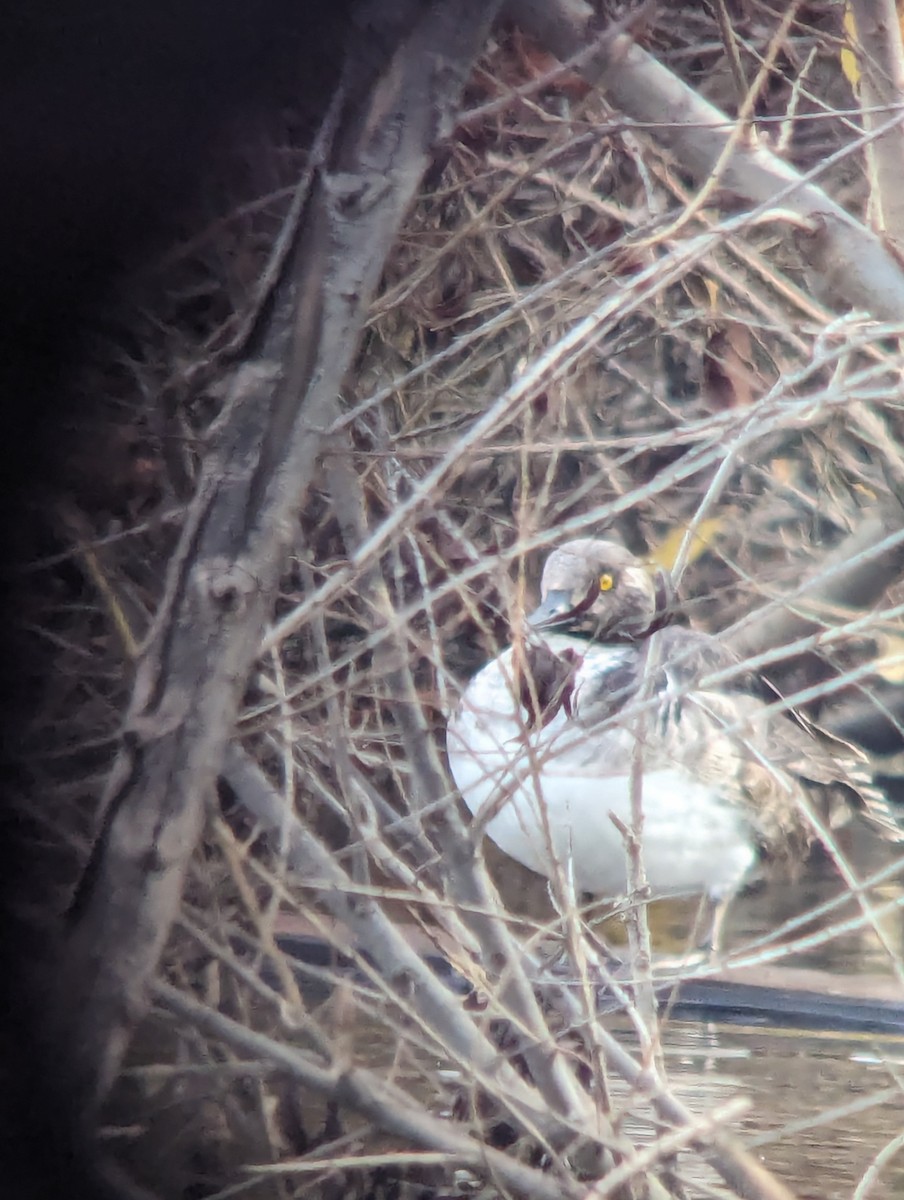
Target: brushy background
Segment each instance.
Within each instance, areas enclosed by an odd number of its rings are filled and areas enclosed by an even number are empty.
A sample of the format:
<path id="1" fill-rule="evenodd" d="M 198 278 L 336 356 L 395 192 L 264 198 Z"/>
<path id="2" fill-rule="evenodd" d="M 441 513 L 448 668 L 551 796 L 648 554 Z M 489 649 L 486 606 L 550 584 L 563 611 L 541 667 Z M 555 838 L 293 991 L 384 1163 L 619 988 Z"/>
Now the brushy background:
<path id="1" fill-rule="evenodd" d="M 472 75 L 456 133 L 441 149 L 389 258 L 317 488 L 309 492 L 267 646 L 249 683 L 235 744 L 165 959 L 165 979 L 248 1028 L 295 1042 L 338 1070 L 364 1065 L 430 1112 L 466 1119 L 489 1145 L 508 1145 L 486 1080 L 450 1079 L 444 1047 L 397 995 L 344 983 L 320 1009 L 314 981 L 300 998 L 274 938 L 301 929 L 347 950 L 348 934 L 324 917 L 322 882 L 288 871 L 279 838 L 265 836 L 243 808 L 239 775 L 251 768 L 333 852 L 351 887 L 420 938 L 439 927 L 451 938 L 447 909 L 460 902 L 443 871 L 451 790 L 442 770 L 443 717 L 469 674 L 498 649 L 536 585 L 544 550 L 571 533 L 612 531 L 636 552 L 687 567 L 679 589 L 691 621 L 729 636 L 766 602 L 791 591 L 858 528 L 900 473 L 899 341 L 854 315 L 839 320 L 823 281 L 809 277 L 797 248 L 800 231 L 782 217 L 730 230 L 724 203 L 693 205 L 693 185 L 648 130 L 630 125 L 597 92 L 514 29 L 499 29 Z M 43 555 L 21 575 L 35 662 L 52 663 L 36 720 L 22 749 L 23 796 L 44 796 L 40 809 L 22 804 L 47 868 L 35 877 L 35 903 L 63 907 L 87 858 L 138 648 L 150 625 L 212 423 L 222 409 L 236 345 L 304 163 L 307 133 L 289 103 L 277 115 L 248 121 L 227 146 L 179 241 L 126 281 L 98 323 L 89 359 L 70 383 L 91 418 L 73 432 L 78 450 L 59 463 Z M 310 1174 L 255 1181 L 255 1192 L 286 1195 L 454 1194 L 503 1186 L 440 1165 L 404 1163 L 404 1146 L 343 1105 L 339 1090 L 321 1102 L 262 1061 L 257 1069 L 217 1037 L 158 1010 L 145 1022 L 109 1113 L 125 1161 L 176 1196 L 232 1195 L 246 1165 L 317 1153 L 323 1165 Z M 803 5 L 754 104 L 754 135 L 805 173 L 834 156 L 818 183 L 856 215 L 866 215 L 868 186 L 840 5 Z M 829 700 L 811 697 L 810 712 L 821 717 L 873 686 L 895 687 L 901 636 L 893 589 L 871 622 L 786 669 L 790 691 L 834 680 Z M 731 115 L 740 96 L 717 24 L 705 5 L 678 5 L 643 31 L 643 43 L 665 66 Z M 534 941 L 553 927 L 547 891 L 486 848 L 492 871 Z M 733 27 L 748 80 L 756 73 L 776 24 L 764 6 L 739 4 Z M 383 538 L 377 569 L 340 575 L 353 548 L 374 534 Z M 516 386 L 546 358 L 547 384 L 520 397 Z M 836 689 L 846 670 L 874 659 L 864 682 Z M 859 615 L 828 607 L 819 616 L 833 626 Z M 544 1153 L 533 1145 L 523 1160 L 540 1165 Z"/>

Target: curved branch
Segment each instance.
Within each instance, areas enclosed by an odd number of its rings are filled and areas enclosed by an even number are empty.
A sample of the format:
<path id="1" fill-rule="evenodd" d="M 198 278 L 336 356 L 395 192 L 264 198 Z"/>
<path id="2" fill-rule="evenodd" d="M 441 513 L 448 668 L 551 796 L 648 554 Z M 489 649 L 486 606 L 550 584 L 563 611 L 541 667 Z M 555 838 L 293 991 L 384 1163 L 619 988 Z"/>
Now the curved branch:
<path id="1" fill-rule="evenodd" d="M 855 21 L 858 47 L 861 52 L 859 95 L 865 129 L 871 131 L 888 123 L 888 118 L 897 110 L 900 114 L 904 97 L 904 51 L 899 20 L 894 0 L 852 0 L 850 7 Z M 904 189 L 900 186 L 904 172 L 904 124 L 900 122 L 875 138 L 868 148 L 873 197 L 876 208 L 876 224 L 897 247 L 900 254 L 904 247 Z"/>
<path id="2" fill-rule="evenodd" d="M 904 321 L 904 270 L 880 239 L 851 216 L 810 179 L 825 169 L 828 162 L 821 162 L 816 171 L 805 177 L 760 144 L 734 139 L 734 121 L 699 95 L 624 33 L 599 38 L 597 54 L 578 68 L 588 81 L 600 87 L 613 105 L 634 121 L 647 127 L 650 135 L 670 150 L 676 160 L 703 185 L 721 163 L 720 191 L 764 207 L 776 205 L 800 218 L 805 231 L 799 237 L 800 252 L 817 274 L 827 295 L 844 299 L 852 308 L 892 322 Z M 561 59 L 573 57 L 598 37 L 594 12 L 583 0 L 509 0 L 507 11 L 520 26 Z M 865 142 L 882 138 L 900 123 L 902 116 L 897 113 L 864 138 Z"/>
<path id="3" fill-rule="evenodd" d="M 729 632 L 728 641 L 735 653 L 745 658 L 794 642 L 826 626 L 825 614 L 840 609 L 866 609 L 878 599 L 890 585 L 904 573 L 904 512 L 895 499 L 889 499 L 822 560 L 817 571 L 791 595 L 763 605 Z"/>
<path id="4" fill-rule="evenodd" d="M 273 293 L 250 340 L 251 361 L 239 372 L 169 569 L 164 599 L 138 667 L 120 752 L 107 787 L 105 825 L 74 906 L 57 1007 L 58 1030 L 73 1089 L 84 1111 L 91 1114 L 115 1077 L 134 1023 L 146 1008 L 148 987 L 180 901 L 183 882 L 251 665 L 257 653 L 304 494 L 317 473 L 324 432 L 337 415 L 337 396 L 358 344 L 362 324 L 393 239 L 421 180 L 435 140 L 452 127 L 465 77 L 487 34 L 496 5 L 475 0 L 454 6 L 426 5 L 411 0 L 404 6 L 360 5 L 359 26 L 346 57 L 344 80 L 330 106 L 308 201 Z"/>

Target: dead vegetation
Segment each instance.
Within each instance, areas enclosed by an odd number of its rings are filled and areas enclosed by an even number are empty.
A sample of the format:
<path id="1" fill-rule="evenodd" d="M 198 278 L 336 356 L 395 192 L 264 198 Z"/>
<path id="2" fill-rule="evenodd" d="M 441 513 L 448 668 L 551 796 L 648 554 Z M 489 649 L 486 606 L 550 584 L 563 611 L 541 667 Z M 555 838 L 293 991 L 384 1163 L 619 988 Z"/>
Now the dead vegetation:
<path id="1" fill-rule="evenodd" d="M 77 982 L 68 1027 L 84 1047 L 79 1079 L 121 1161 L 169 1195 L 521 1193 L 539 1197 L 710 1195 L 718 1176 L 733 1195 L 790 1196 L 730 1131 L 737 1104 L 693 1115 L 670 1089 L 644 963 L 628 1000 L 630 1047 L 595 1017 L 595 980 L 609 969 L 566 881 L 532 897 L 472 830 L 457 807 L 443 762 L 444 716 L 464 679 L 505 641 L 536 581 L 543 548 L 586 530 L 614 529 L 633 550 L 669 560 L 692 621 L 730 639 L 827 725 L 899 710 L 902 429 L 900 394 L 904 277 L 893 251 L 904 230 L 866 234 L 877 200 L 850 68 L 840 5 L 646 7 L 588 54 L 577 5 L 547 44 L 519 8 L 484 41 L 476 11 L 461 22 L 480 51 L 445 133 L 403 222 L 405 180 L 390 179 L 394 215 L 354 230 L 377 288 L 358 340 L 349 285 L 339 286 L 331 238 L 305 217 L 336 182 L 335 144 L 348 156 L 361 116 L 330 113 L 312 150 L 296 143 L 288 117 L 250 160 L 226 170 L 231 194 L 125 296 L 78 385 L 96 397 L 97 425 L 83 430 L 84 456 L 64 466 L 45 558 L 24 570 L 34 644 L 52 665 L 39 719 L 22 753 L 41 907 L 77 906 L 61 979 Z M 670 105 L 682 85 L 726 117 L 711 130 Z M 291 933 L 329 949 L 321 963 L 294 968 L 277 940 Z M 160 907 L 147 907 L 147 835 L 162 864 Z M 658 69 L 664 88 L 631 107 L 630 77 Z M 140 781 L 175 730 L 180 740 L 148 792 Z M 429 951 L 474 988 L 466 998 L 423 959 Z M 886 122 L 875 153 L 901 156 L 901 129 Z M 219 606 L 213 618 L 193 596 L 200 567 Z M 218 499 L 251 459 L 256 467 L 210 524 Z M 711 174 L 668 132 L 681 119 Z M 313 322 L 290 331 L 319 289 L 328 296 Z M 762 183 L 779 160 L 808 179 L 803 201 L 788 170 Z M 871 295 L 860 270 L 867 252 L 882 264 Z M 119 1068 L 149 985 L 154 1001 Z M 646 907 L 635 897 L 631 927 L 642 943 Z M 426 20 L 417 35 L 429 40 L 447 27 Z M 494 877 L 521 919 L 498 902 Z"/>

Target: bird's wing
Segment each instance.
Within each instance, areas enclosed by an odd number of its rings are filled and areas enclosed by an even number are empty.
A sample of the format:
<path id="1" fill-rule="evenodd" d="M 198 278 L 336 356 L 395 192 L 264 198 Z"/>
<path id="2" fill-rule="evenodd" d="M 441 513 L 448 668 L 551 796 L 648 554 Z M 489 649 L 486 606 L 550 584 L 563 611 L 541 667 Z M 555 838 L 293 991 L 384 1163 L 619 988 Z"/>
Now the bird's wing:
<path id="1" fill-rule="evenodd" d="M 481 673 L 494 682 L 485 716 L 492 720 L 494 704 L 517 721 L 496 747 L 518 770 L 541 770 L 545 779 L 558 779 L 631 774 L 637 760 L 636 738 L 643 743 L 643 770 L 674 766 L 725 791 L 746 807 L 765 840 L 811 840 L 813 824 L 805 818 L 812 788 L 840 797 L 887 838 L 904 841 L 904 834 L 884 793 L 873 783 L 866 755 L 856 747 L 832 735 L 792 709 L 775 707 L 781 696 L 773 686 L 751 674 L 732 653 L 710 635 L 672 625 L 635 646 L 592 650 L 581 660 L 560 653 L 573 639 L 549 637 L 549 649 L 527 654 L 527 668 L 533 676 L 528 694 L 518 671 L 508 664 L 509 651 L 497 661 L 507 669 Z M 729 673 L 718 686 L 706 686 L 707 676 Z"/>
<path id="2" fill-rule="evenodd" d="M 801 778 L 826 786 L 840 786 L 853 810 L 882 836 L 891 841 L 904 841 L 904 831 L 886 794 L 875 782 L 868 755 L 858 746 L 833 734 L 794 709 L 785 709 L 786 719 L 775 722 L 780 751 L 786 758 L 789 770 L 795 771 Z M 768 684 L 769 692 L 778 700 L 783 699 L 777 688 Z"/>

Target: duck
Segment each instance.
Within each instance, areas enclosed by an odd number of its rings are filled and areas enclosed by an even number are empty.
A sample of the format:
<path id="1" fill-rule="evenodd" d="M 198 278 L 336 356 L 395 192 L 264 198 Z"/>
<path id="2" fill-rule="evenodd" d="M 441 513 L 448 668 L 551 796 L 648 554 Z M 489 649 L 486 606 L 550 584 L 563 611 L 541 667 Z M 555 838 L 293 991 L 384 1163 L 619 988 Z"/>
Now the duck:
<path id="1" fill-rule="evenodd" d="M 646 881 L 652 896 L 701 895 L 705 905 L 699 947 L 717 954 L 729 902 L 769 864 L 791 873 L 826 832 L 819 814 L 840 801 L 870 821 L 886 837 L 900 840 L 900 830 L 884 794 L 872 784 L 865 755 L 775 702 L 780 697 L 749 672 L 719 637 L 677 623 L 678 611 L 667 572 L 648 566 L 621 544 L 606 538 L 579 538 L 554 549 L 543 566 L 539 607 L 525 619 L 523 633 L 471 679 L 447 723 L 446 744 L 450 772 L 479 836 L 488 836 L 506 855 L 540 875 L 567 880 L 575 892 L 623 898 L 629 889 L 628 844 L 634 830 L 639 837 Z M 636 799 L 642 814 L 641 828 L 635 829 Z"/>

